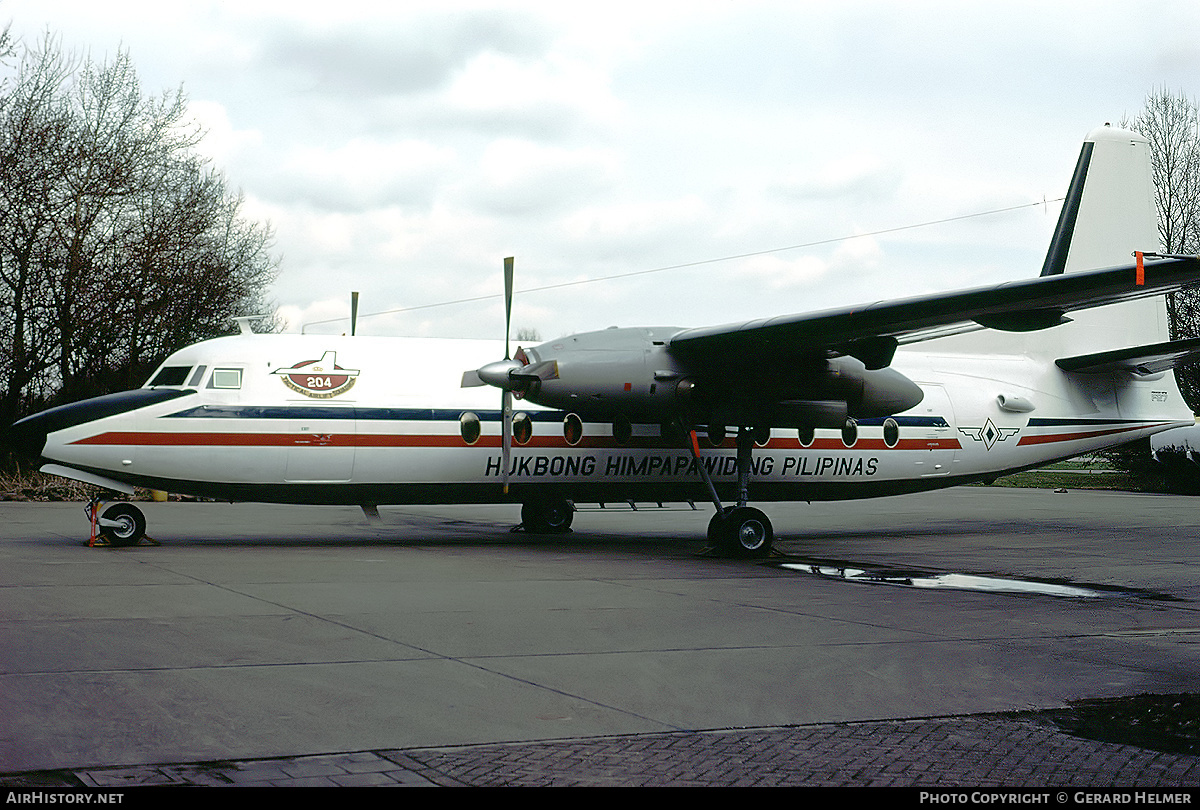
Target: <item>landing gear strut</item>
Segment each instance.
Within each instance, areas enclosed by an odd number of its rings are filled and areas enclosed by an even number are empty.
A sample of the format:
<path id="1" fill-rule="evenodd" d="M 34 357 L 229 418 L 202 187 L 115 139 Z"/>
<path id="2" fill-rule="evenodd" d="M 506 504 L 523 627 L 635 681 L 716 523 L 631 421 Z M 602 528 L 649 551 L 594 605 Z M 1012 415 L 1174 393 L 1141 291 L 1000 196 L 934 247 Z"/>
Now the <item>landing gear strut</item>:
<path id="1" fill-rule="evenodd" d="M 724 555 L 742 558 L 768 557 L 772 549 L 774 536 L 770 521 L 763 512 L 747 505 L 749 480 L 755 431 L 747 428 L 739 428 L 737 439 L 738 506 L 723 506 L 707 469 L 700 458 L 695 431 L 690 432 L 690 448 L 698 470 L 708 488 L 712 500 L 717 510 L 708 526 L 708 540 Z"/>

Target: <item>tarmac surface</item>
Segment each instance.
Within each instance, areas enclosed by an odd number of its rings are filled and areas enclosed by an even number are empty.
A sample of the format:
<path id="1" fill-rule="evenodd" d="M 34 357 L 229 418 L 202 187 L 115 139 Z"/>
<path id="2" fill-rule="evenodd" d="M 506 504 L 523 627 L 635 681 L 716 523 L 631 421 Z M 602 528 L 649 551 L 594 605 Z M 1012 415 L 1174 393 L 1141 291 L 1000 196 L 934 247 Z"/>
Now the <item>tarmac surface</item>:
<path id="1" fill-rule="evenodd" d="M 973 487 L 856 503 L 768 504 L 781 554 L 762 562 L 719 559 L 703 554 L 708 510 L 580 511 L 572 534 L 546 537 L 510 532 L 519 511 L 512 507 L 382 507 L 383 525 L 368 523 L 357 509 L 196 503 L 143 504 L 157 546 L 88 549 L 82 505 L 0 502 L 0 788 L 116 789 L 144 785 L 789 785 L 1194 787 L 1200 785 L 1199 735 L 1183 722 L 1150 738 L 1111 720 L 1105 734 L 1084 736 L 1068 720 L 1099 698 L 1126 707 L 1136 695 L 1156 695 L 1161 717 L 1185 716 L 1200 673 L 1200 500 L 1171 496 Z"/>

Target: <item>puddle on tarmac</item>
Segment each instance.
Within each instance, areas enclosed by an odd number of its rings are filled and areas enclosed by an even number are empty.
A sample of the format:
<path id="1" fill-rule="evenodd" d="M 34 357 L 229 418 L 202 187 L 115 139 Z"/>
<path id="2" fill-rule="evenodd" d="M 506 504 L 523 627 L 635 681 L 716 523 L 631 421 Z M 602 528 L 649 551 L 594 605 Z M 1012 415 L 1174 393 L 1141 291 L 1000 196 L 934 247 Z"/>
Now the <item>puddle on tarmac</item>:
<path id="1" fill-rule="evenodd" d="M 1038 581 L 963 574 L 937 574 L 921 572 L 898 572 L 878 571 L 824 563 L 796 562 L 779 562 L 779 567 L 827 578 L 843 579 L 848 581 L 889 584 L 931 589 L 935 588 L 1010 593 L 1028 593 L 1062 597 L 1089 598 L 1129 594 L 1130 591 L 1107 588 L 1102 589 Z"/>

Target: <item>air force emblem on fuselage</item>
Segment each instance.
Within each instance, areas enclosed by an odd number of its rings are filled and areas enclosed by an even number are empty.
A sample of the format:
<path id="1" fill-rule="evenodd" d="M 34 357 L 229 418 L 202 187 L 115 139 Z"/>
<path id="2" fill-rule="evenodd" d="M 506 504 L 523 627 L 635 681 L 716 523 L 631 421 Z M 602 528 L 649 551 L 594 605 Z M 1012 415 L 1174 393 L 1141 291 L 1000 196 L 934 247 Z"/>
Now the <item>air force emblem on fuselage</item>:
<path id="1" fill-rule="evenodd" d="M 997 427 L 989 417 L 982 427 L 960 427 L 959 431 L 975 441 L 980 441 L 984 443 L 986 449 L 990 451 L 995 444 L 1005 441 L 1020 432 L 1020 427 L 1005 428 Z"/>
<path id="2" fill-rule="evenodd" d="M 328 351 L 318 360 L 303 361 L 289 368 L 276 370 L 272 373 L 280 376 L 285 385 L 292 390 L 312 398 L 325 399 L 336 397 L 352 389 L 360 370 L 344 369 L 336 364 L 336 352 Z"/>

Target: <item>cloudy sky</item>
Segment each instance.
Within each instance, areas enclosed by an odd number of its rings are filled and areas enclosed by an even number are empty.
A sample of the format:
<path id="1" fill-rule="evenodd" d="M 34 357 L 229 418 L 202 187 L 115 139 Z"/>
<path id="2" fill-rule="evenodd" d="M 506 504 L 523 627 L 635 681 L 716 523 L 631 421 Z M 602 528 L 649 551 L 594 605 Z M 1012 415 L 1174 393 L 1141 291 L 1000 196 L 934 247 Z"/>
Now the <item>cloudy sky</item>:
<path id="1" fill-rule="evenodd" d="M 1083 137 L 1093 127 L 1135 115 L 1156 87 L 1200 95 L 1200 4 L 1192 2 L 703 2 L 386 2 L 269 0 L 0 0 L 0 15 L 29 44 L 48 30 L 97 61 L 126 47 L 148 93 L 182 85 L 208 134 L 202 148 L 245 197 L 247 215 L 272 223 L 281 272 L 272 293 L 293 331 L 343 332 L 349 322 L 313 323 L 348 314 L 351 289 L 362 294 L 361 318 L 359 333 L 502 338 L 502 257 L 516 256 L 517 292 L 513 323 L 549 337 L 615 325 L 706 325 L 1036 276 Z"/>

